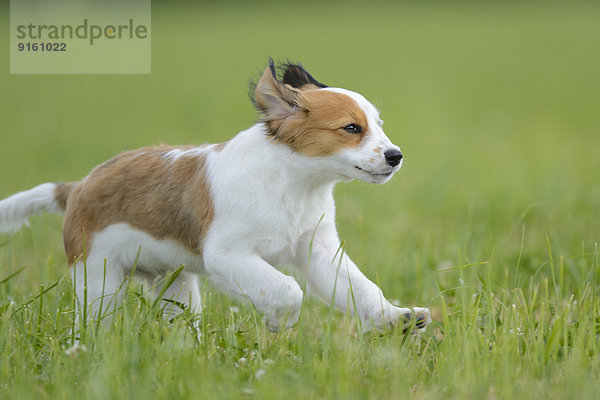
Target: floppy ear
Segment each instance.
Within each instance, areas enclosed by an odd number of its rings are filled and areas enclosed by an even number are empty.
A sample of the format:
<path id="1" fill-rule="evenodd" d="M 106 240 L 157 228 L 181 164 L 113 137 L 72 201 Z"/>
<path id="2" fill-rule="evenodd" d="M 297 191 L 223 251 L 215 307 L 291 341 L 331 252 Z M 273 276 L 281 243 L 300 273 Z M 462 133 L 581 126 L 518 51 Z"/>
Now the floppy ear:
<path id="1" fill-rule="evenodd" d="M 315 79 L 303 68 L 301 64 L 288 63 L 283 65 L 284 71 L 283 82 L 295 88 L 301 89 L 314 88 L 324 88 L 328 86 L 319 82 Z"/>
<path id="2" fill-rule="evenodd" d="M 278 130 L 286 119 L 294 115 L 300 110 L 301 94 L 298 90 L 278 80 L 276 76 L 276 70 L 273 60 L 269 58 L 269 64 L 256 85 L 254 93 L 253 101 L 255 105 L 263 115 L 263 122 L 266 123 L 272 134 L 276 135 Z"/>

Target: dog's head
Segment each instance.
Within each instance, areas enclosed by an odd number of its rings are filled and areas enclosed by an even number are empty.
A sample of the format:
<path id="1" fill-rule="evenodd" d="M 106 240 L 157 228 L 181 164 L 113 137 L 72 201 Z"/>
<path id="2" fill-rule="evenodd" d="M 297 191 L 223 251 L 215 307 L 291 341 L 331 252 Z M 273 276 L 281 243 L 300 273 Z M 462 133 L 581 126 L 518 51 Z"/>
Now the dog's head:
<path id="1" fill-rule="evenodd" d="M 402 165 L 402 154 L 398 146 L 392 144 L 382 129 L 382 122 L 376 108 L 360 94 L 340 88 L 330 88 L 314 79 L 300 64 L 283 64 L 283 80 L 278 79 L 273 61 L 269 59 L 269 64 L 256 85 L 252 101 L 263 116 L 262 120 L 271 136 L 277 141 L 285 144 L 295 151 L 305 156 L 327 161 L 328 166 L 342 179 L 357 179 L 378 184 L 387 182 Z"/>

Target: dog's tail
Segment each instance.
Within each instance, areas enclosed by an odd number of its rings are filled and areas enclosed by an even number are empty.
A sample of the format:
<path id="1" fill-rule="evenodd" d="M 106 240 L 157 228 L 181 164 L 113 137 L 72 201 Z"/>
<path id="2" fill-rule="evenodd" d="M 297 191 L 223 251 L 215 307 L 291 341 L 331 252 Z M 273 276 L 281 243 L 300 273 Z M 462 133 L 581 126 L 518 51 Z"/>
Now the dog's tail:
<path id="1" fill-rule="evenodd" d="M 77 183 L 71 182 L 69 183 L 45 183 L 28 190 L 17 193 L 5 199 L 0 201 L 0 232 L 12 232 L 17 230 L 24 224 L 28 224 L 28 218 L 33 215 L 43 212 L 58 213 L 65 213 L 68 197 Z"/>

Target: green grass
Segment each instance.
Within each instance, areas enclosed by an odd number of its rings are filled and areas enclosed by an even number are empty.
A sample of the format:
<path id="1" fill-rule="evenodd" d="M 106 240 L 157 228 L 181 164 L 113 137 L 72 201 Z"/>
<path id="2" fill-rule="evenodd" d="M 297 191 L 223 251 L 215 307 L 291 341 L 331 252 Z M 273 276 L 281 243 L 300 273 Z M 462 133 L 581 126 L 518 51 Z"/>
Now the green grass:
<path id="1" fill-rule="evenodd" d="M 388 335 L 360 334 L 353 319 L 311 299 L 303 309 L 299 328 L 271 335 L 250 307 L 240 305 L 205 285 L 205 311 L 199 323 L 204 338 L 199 344 L 189 324 L 194 316 L 188 315 L 170 324 L 157 317 L 151 303 L 132 286 L 125 308 L 118 310 L 110 330 L 88 329 L 85 350 L 72 350 L 74 306 L 61 241 L 59 216 L 37 217 L 18 234 L 0 236 L 0 397 L 4 399 L 227 398 L 431 398 L 548 399 L 597 398 L 600 391 L 600 295 L 599 288 L 600 238 L 600 52 L 600 7 L 594 3 L 527 2 L 478 3 L 472 2 L 351 3 L 280 5 L 163 3 L 153 5 L 151 76 L 8 76 L 8 40 L 1 42 L 0 107 L 0 198 L 47 181 L 81 179 L 95 165 L 122 150 L 157 143 L 197 143 L 222 141 L 252 124 L 256 117 L 246 96 L 246 83 L 264 68 L 268 56 L 300 60 L 323 83 L 358 90 L 380 107 L 388 136 L 403 149 L 407 162 L 391 183 L 379 187 L 356 182 L 337 186 L 338 225 L 348 253 L 387 295 L 403 304 L 429 306 L 436 321 L 419 337 L 394 332 Z M 0 11 L 7 24 L 8 11 L 5 5 Z"/>

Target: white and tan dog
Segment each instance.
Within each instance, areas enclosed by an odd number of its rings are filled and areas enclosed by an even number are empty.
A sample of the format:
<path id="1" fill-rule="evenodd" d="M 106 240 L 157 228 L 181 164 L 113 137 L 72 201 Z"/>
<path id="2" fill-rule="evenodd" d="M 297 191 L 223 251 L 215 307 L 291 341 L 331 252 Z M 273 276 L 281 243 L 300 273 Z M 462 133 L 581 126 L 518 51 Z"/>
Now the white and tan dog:
<path id="1" fill-rule="evenodd" d="M 378 113 L 374 106 L 358 93 L 321 84 L 299 65 L 285 63 L 282 81 L 278 80 L 274 64 L 271 60 L 255 87 L 253 100 L 263 119 L 225 143 L 196 147 L 152 147 L 126 152 L 98 166 L 80 182 L 43 184 L 0 201 L 0 231 L 16 230 L 33 214 L 43 211 L 64 213 L 63 237 L 66 254 L 72 268 L 78 299 L 84 304 L 84 256 L 86 260 L 88 306 L 95 316 L 112 302 L 101 297 L 114 297 L 135 263 L 135 275 L 152 280 L 183 264 L 185 268 L 163 296 L 201 312 L 201 298 L 197 282 L 197 274 L 207 274 L 213 284 L 235 297 L 249 301 L 264 314 L 267 327 L 273 331 L 294 325 L 298 318 L 304 293 L 295 279 L 279 271 L 276 267 L 291 267 L 305 278 L 308 293 L 333 304 L 338 310 L 356 312 L 366 330 L 397 326 L 405 328 L 414 315 L 416 328 L 424 328 L 431 320 L 428 308 L 397 308 L 386 300 L 378 286 L 364 276 L 348 256 L 341 250 L 335 223 L 335 207 L 332 193 L 335 182 L 355 180 L 383 184 L 402 166 L 402 154 L 383 132 Z"/>

